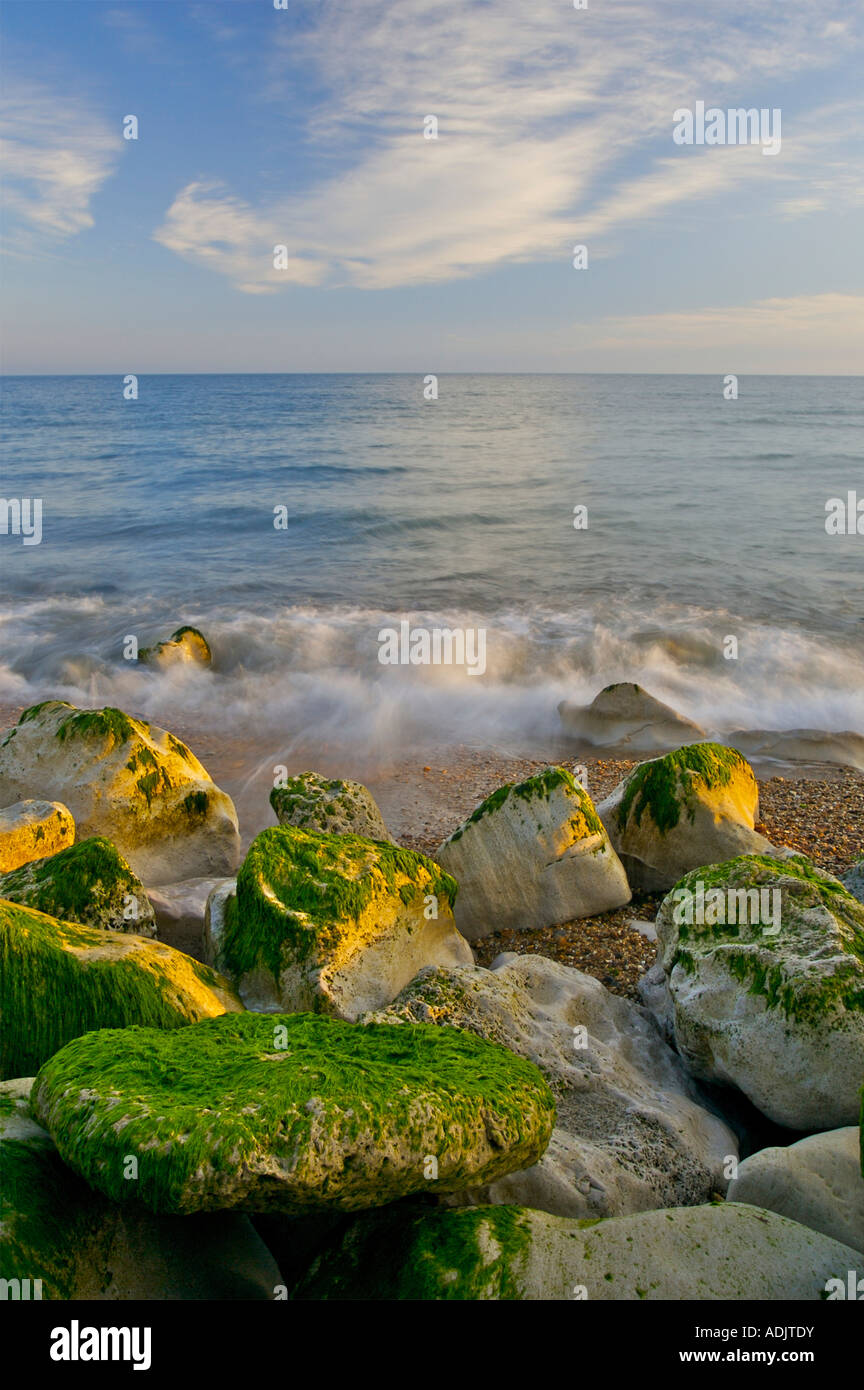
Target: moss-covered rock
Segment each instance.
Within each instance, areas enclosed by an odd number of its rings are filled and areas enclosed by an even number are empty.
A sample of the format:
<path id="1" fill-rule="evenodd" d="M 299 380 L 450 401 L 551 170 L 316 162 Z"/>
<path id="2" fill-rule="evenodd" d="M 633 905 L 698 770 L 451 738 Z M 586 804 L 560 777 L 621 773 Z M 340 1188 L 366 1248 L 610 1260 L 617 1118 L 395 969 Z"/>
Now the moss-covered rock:
<path id="1" fill-rule="evenodd" d="M 458 928 L 470 940 L 504 928 L 523 930 L 547 926 L 619 907 L 631 899 L 626 876 L 587 792 L 564 767 L 550 767 L 518 784 L 506 784 L 488 796 L 441 846 L 435 857 L 460 885 L 455 915 Z"/>
<path id="2" fill-rule="evenodd" d="M 33 861 L 10 873 L 0 875 L 0 898 L 31 907 L 56 918 L 105 930 L 125 931 L 151 937 L 156 935 L 154 911 L 141 883 L 112 843 L 102 837 L 91 837 L 46 858 Z"/>
<path id="3" fill-rule="evenodd" d="M 314 772 L 304 772 L 288 779 L 284 787 L 274 787 L 270 794 L 270 803 L 280 824 L 294 826 L 317 833 L 358 835 L 368 839 L 390 842 L 390 837 L 378 806 L 368 789 L 358 782 L 340 779 L 328 779 Z"/>
<path id="4" fill-rule="evenodd" d="M 79 838 L 103 835 L 113 843 L 145 884 L 157 884 L 195 876 L 231 874 L 239 863 L 240 847 L 236 815 L 231 799 L 214 784 L 205 769 L 184 743 L 169 733 L 114 708 L 79 710 L 65 702 L 49 701 L 27 710 L 0 745 L 0 802 L 25 794 L 59 797 L 74 815 Z"/>
<path id="5" fill-rule="evenodd" d="M 695 743 L 637 766 L 596 809 L 623 863 L 633 890 L 666 891 L 690 870 L 704 864 L 720 862 L 744 853 L 771 853 L 772 845 L 754 829 L 758 810 L 758 785 L 749 764 L 738 751 L 715 743 Z"/>
<path id="6" fill-rule="evenodd" d="M 25 799 L 0 811 L 0 874 L 10 872 L 27 863 L 56 853 L 72 845 L 75 838 L 75 824 L 73 816 L 67 807 L 58 802 L 30 799 Z"/>
<path id="7" fill-rule="evenodd" d="M 538 1070 L 526 1060 L 459 1030 L 419 1026 L 355 1025 L 307 1014 L 267 1016 L 242 1013 L 167 1033 L 142 1028 L 94 1033 L 72 1042 L 40 1069 L 33 1091 L 34 1114 L 50 1131 L 64 1160 L 98 1189 L 121 1203 L 134 1194 L 123 1178 L 124 1155 L 137 1156 L 138 1175 L 134 1195 L 154 1211 L 177 1213 L 230 1208 L 297 1213 L 334 1208 L 351 1211 L 426 1190 L 452 1192 L 535 1161 L 546 1147 L 554 1122 L 554 1099 Z"/>
<path id="8" fill-rule="evenodd" d="M 32 1299 L 55 1300 L 167 1300 L 270 1299 L 282 1279 L 278 1269 L 247 1218 L 231 1212 L 186 1218 L 155 1216 L 133 1203 L 119 1206 L 95 1191 L 62 1162 L 47 1132 L 29 1116 L 28 1099 L 32 1078 L 0 1083 L 0 1279 L 18 1281 L 17 1292 Z M 128 1164 L 127 1184 L 134 1189 L 134 1177 Z"/>
<path id="9" fill-rule="evenodd" d="M 782 859 L 751 854 L 690 872 L 663 901 L 657 917 L 659 959 L 667 975 L 673 1009 L 675 1038 L 680 1054 L 696 1076 L 736 1086 L 770 1119 L 798 1130 L 831 1129 L 857 1122 L 858 1094 L 864 1069 L 864 908 L 839 881 L 797 854 Z"/>
<path id="10" fill-rule="evenodd" d="M 473 960 L 469 946 L 454 927 L 452 906 L 456 893 L 456 882 L 422 854 L 358 836 L 317 834 L 289 826 L 266 829 L 254 840 L 237 876 L 236 895 L 221 889 L 209 901 L 205 929 L 206 957 L 236 981 L 247 1007 L 262 1011 L 311 1010 L 353 1019 L 366 1010 L 383 1006 L 426 964 L 462 964 Z"/>
<path id="11" fill-rule="evenodd" d="M 209 644 L 203 634 L 196 628 L 188 625 L 179 627 L 168 639 L 148 648 L 139 649 L 138 662 L 162 669 L 176 664 L 191 664 L 209 666 L 212 660 L 212 654 Z"/>
<path id="12" fill-rule="evenodd" d="M 741 1204 L 719 1203 L 714 1205 L 653 1211 L 598 1222 L 572 1220 L 514 1205 L 456 1210 L 396 1207 L 358 1217 L 344 1235 L 319 1255 L 292 1294 L 295 1301 L 585 1301 L 588 1320 L 592 1301 L 820 1300 L 827 1297 L 830 1279 L 864 1272 L 864 1256 L 849 1247 L 772 1212 Z"/>
<path id="13" fill-rule="evenodd" d="M 30 1074 L 72 1038 L 98 1028 L 118 1028 L 135 1023 L 170 1029 L 243 1007 L 228 984 L 211 969 L 164 945 L 135 935 L 100 930 L 58 920 L 40 912 L 0 900 L 0 1078 Z"/>
<path id="14" fill-rule="evenodd" d="M 473 1203 L 514 1203 L 582 1219 L 617 1216 L 651 1207 L 699 1204 L 725 1188 L 727 1157 L 738 1152 L 732 1130 L 705 1109 L 683 1065 L 640 1008 L 608 992 L 598 980 L 540 955 L 505 955 L 492 971 L 475 966 L 425 969 L 386 1008 L 360 1021 L 442 1023 L 468 1030 L 528 1058 L 540 1068 L 556 1096 L 559 1121 L 541 1163 L 469 1194 Z"/>

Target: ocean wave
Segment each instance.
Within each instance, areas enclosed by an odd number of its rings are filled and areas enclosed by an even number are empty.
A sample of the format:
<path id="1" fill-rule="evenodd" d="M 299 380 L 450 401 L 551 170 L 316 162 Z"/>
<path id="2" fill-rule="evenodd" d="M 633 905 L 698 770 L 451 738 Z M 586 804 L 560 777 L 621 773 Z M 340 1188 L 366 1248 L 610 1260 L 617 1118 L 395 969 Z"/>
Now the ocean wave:
<path id="1" fill-rule="evenodd" d="M 38 598 L 15 606 L 0 621 L 4 660 L 0 667 L 0 701 L 13 707 L 55 697 L 86 706 L 113 704 L 160 722 L 265 738 L 269 747 L 309 738 L 370 752 L 441 742 L 495 747 L 559 736 L 558 702 L 588 703 L 605 684 L 633 680 L 709 730 L 813 728 L 864 733 L 864 649 L 797 630 L 740 620 L 727 612 L 607 601 L 570 610 L 514 608 L 491 615 L 469 610 L 391 612 L 360 606 L 297 605 L 264 612 L 251 604 L 228 615 L 206 609 L 170 613 L 141 599 L 134 607 L 104 595 L 72 600 Z M 379 631 L 406 618 L 413 628 L 485 628 L 486 671 L 472 676 L 465 666 L 384 666 L 379 661 Z M 124 640 L 133 634 L 142 646 L 167 635 L 181 622 L 191 622 L 205 631 L 214 652 L 212 668 L 176 667 L 160 671 L 123 659 Z M 725 637 L 738 638 L 738 660 L 723 658 Z"/>

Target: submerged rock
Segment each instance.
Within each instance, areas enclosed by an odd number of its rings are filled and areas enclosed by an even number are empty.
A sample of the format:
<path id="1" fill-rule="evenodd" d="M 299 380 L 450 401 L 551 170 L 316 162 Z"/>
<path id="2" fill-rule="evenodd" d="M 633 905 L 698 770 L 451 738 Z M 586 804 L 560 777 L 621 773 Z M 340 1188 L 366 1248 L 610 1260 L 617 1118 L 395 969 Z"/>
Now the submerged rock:
<path id="1" fill-rule="evenodd" d="M 226 886 L 210 896 L 205 929 L 205 955 L 235 980 L 246 1006 L 259 1011 L 308 1010 L 354 1019 L 364 1011 L 386 1005 L 425 964 L 463 964 L 473 959 L 470 947 L 454 926 L 452 906 L 457 885 L 437 864 L 418 853 L 356 836 L 322 835 L 287 826 L 267 829 L 254 840 L 237 876 L 236 895 Z"/>
<path id="2" fill-rule="evenodd" d="M 28 1101 L 32 1077 L 0 1083 L 0 1279 L 18 1282 L 20 1296 L 48 1300 L 271 1300 L 283 1276 L 248 1219 L 234 1212 L 188 1217 L 155 1216 L 134 1204 L 118 1205 L 95 1192 L 62 1162 L 49 1135 L 29 1116 Z"/>
<path id="3" fill-rule="evenodd" d="M 565 732 L 587 743 L 600 747 L 621 745 L 638 752 L 674 748 L 704 736 L 704 731 L 696 724 L 650 694 L 637 684 L 628 682 L 609 685 L 602 690 L 587 707 L 564 701 L 557 706 Z"/>
<path id="4" fill-rule="evenodd" d="M 0 876 L 0 898 L 31 907 L 56 918 L 105 930 L 132 932 L 145 937 L 156 936 L 154 912 L 141 883 L 114 846 L 102 837 L 93 837 L 61 850 L 48 858 L 33 861 L 14 871 Z"/>
<path id="5" fill-rule="evenodd" d="M 192 664 L 210 666 L 212 659 L 211 649 L 206 639 L 198 629 L 190 626 L 182 626 L 173 633 L 170 638 L 152 647 L 139 649 L 138 662 L 163 669 L 178 664 Z"/>
<path id="6" fill-rule="evenodd" d="M 26 799 L 0 810 L 0 873 L 10 872 L 31 861 L 44 858 L 72 845 L 75 838 L 75 823 L 72 813 L 61 802 Z"/>
<path id="7" fill-rule="evenodd" d="M 228 984 L 212 970 L 165 945 L 139 936 L 63 922 L 27 907 L 0 900 L 0 1078 L 29 1074 L 71 1039 L 97 1028 L 116 1028 L 135 1023 L 171 1029 L 242 1007 Z"/>
<path id="8" fill-rule="evenodd" d="M 390 842 L 390 837 L 380 811 L 370 792 L 361 783 L 339 779 L 327 779 L 314 772 L 304 772 L 289 779 L 284 787 L 275 787 L 270 794 L 270 803 L 281 825 L 290 825 L 318 833 L 358 835 L 365 838 Z"/>
<path id="9" fill-rule="evenodd" d="M 352 1025 L 307 1014 L 267 1016 L 241 1013 L 167 1033 L 141 1028 L 93 1033 L 72 1042 L 41 1068 L 33 1089 L 34 1116 L 50 1131 L 64 1160 L 96 1188 L 117 1201 L 138 1200 L 157 1212 L 176 1213 L 223 1209 L 301 1213 L 332 1208 L 352 1211 L 430 1189 L 452 1192 L 534 1162 L 544 1150 L 554 1123 L 554 1102 L 545 1081 L 532 1063 L 457 1029 Z M 124 1181 L 124 1162 L 130 1154 L 137 1158 L 137 1182 Z"/>
<path id="10" fill-rule="evenodd" d="M 741 1163 L 727 1193 L 729 1200 L 746 1203 L 777 1212 L 860 1251 L 864 1251 L 864 1177 L 861 1170 L 861 1146 L 858 1126 L 850 1126 L 807 1137 L 787 1147 L 771 1147 L 755 1153 Z"/>
<path id="11" fill-rule="evenodd" d="M 733 1132 L 700 1104 L 696 1088 L 676 1054 L 666 1045 L 642 1009 L 610 993 L 592 977 L 537 955 L 508 955 L 490 971 L 477 967 L 424 969 L 387 1009 L 368 1016 L 370 1021 L 450 1024 L 501 1044 L 537 1064 L 556 1096 L 557 1124 L 548 1149 L 535 1167 L 507 1175 L 488 1187 L 462 1195 L 472 1203 L 517 1203 L 561 1215 L 598 1218 L 669 1205 L 698 1204 L 725 1188 L 724 1165 L 739 1152 Z"/>
<path id="12" fill-rule="evenodd" d="M 65 702 L 49 701 L 27 710 L 0 745 L 0 801 L 27 794 L 61 797 L 74 816 L 80 838 L 103 834 L 113 842 L 142 882 L 156 884 L 207 873 L 215 875 L 233 873 L 239 861 L 240 846 L 235 809 L 229 797 L 214 784 L 205 769 L 184 744 L 169 733 L 115 709 L 79 710 Z"/>
<path id="13" fill-rule="evenodd" d="M 686 872 L 700 865 L 720 862 L 741 854 L 770 853 L 774 847 L 754 829 L 758 810 L 758 786 L 751 768 L 738 751 L 713 743 L 696 743 L 637 766 L 597 808 L 597 812 L 625 867 L 632 890 L 653 892 L 669 890 Z"/>
<path id="14" fill-rule="evenodd" d="M 848 731 L 835 733 L 811 729 L 794 729 L 781 731 L 759 730 L 740 730 L 723 737 L 723 741 L 734 745 L 751 757 L 794 762 L 827 762 L 864 770 L 864 735 Z"/>
<path id="15" fill-rule="evenodd" d="M 678 1051 L 696 1076 L 738 1087 L 770 1120 L 798 1130 L 832 1129 L 858 1121 L 860 1081 L 864 1075 L 864 907 L 838 881 L 799 855 L 780 860 L 765 856 L 748 855 L 693 871 L 665 898 L 657 915 L 660 960 L 668 979 Z M 760 909 L 770 903 L 769 921 Z"/>
<path id="16" fill-rule="evenodd" d="M 563 767 L 552 767 L 518 784 L 508 784 L 493 792 L 441 846 L 434 857 L 460 883 L 454 918 L 460 931 L 471 941 L 496 930 L 540 928 L 620 907 L 631 899 L 626 875 L 588 794 Z"/>
<path id="17" fill-rule="evenodd" d="M 409 1210 L 397 1207 L 359 1217 L 339 1240 L 318 1256 L 292 1295 L 296 1301 L 356 1300 L 393 1301 L 586 1301 L 587 1333 L 592 1301 L 691 1300 L 819 1301 L 830 1295 L 831 1279 L 864 1276 L 864 1258 L 857 1251 L 775 1213 L 742 1204 L 722 1204 L 646 1212 L 600 1222 L 582 1222 L 512 1205 L 456 1210 Z"/>

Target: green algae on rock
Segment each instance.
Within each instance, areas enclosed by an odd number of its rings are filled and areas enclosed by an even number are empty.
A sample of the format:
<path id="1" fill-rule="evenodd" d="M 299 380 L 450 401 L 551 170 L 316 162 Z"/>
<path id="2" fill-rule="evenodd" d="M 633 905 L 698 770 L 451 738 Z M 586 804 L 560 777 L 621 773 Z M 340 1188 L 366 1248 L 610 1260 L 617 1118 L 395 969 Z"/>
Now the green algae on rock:
<path id="1" fill-rule="evenodd" d="M 303 772 L 288 779 L 284 786 L 274 787 L 270 794 L 270 803 L 281 825 L 291 825 L 318 833 L 358 835 L 369 839 L 390 842 L 390 837 L 380 811 L 371 793 L 360 783 L 342 779 L 328 779 L 314 772 Z"/>
<path id="2" fill-rule="evenodd" d="M 570 771 L 562 767 L 551 767 L 517 784 L 506 784 L 488 796 L 439 848 L 435 858 L 455 876 L 461 887 L 455 910 L 456 925 L 471 940 L 503 928 L 519 930 L 548 926 L 622 906 L 631 898 L 626 876 L 589 796 Z"/>
<path id="3" fill-rule="evenodd" d="M 114 1201 L 140 1200 L 153 1211 L 176 1213 L 223 1209 L 301 1214 L 331 1208 L 353 1211 L 421 1192 L 451 1193 L 537 1162 L 555 1125 L 555 1102 L 540 1072 L 527 1060 L 459 1030 L 418 1025 L 354 1025 L 310 1014 L 273 1015 L 239 1014 L 167 1033 L 141 1028 L 93 1033 L 75 1040 L 49 1060 L 37 1075 L 32 1101 L 35 1116 L 50 1131 L 65 1162 Z M 136 1183 L 124 1181 L 124 1159 L 130 1154 L 138 1160 Z"/>
<path id="4" fill-rule="evenodd" d="M 758 809 L 758 786 L 751 768 L 739 752 L 719 744 L 707 742 L 686 745 L 667 755 L 639 764 L 598 807 L 598 813 L 623 863 L 633 891 L 666 891 L 688 871 L 702 864 L 720 862 L 741 854 L 770 852 L 773 846 L 754 830 Z"/>
<path id="5" fill-rule="evenodd" d="M 795 1129 L 832 1129 L 857 1122 L 860 1081 L 864 1071 L 864 908 L 839 881 L 801 856 L 746 855 L 691 871 L 664 900 L 657 915 L 659 959 L 668 978 L 677 1047 L 688 1066 L 698 1077 L 737 1086 L 769 1118 Z"/>
<path id="6" fill-rule="evenodd" d="M 472 960 L 470 948 L 454 927 L 452 907 L 457 883 L 431 860 L 416 852 L 357 836 L 318 834 L 287 825 L 267 829 L 254 839 L 237 877 L 236 895 L 223 893 L 224 905 L 217 916 L 208 904 L 207 957 L 234 979 L 248 1007 L 269 1011 L 308 1009 L 352 1018 L 369 1009 L 384 1006 L 425 964 L 463 964 Z"/>
<path id="7" fill-rule="evenodd" d="M 171 1029 L 242 1007 L 229 985 L 212 970 L 164 944 L 130 934 L 106 931 L 58 920 L 43 913 L 6 901 L 0 901 L 0 1078 L 31 1074 L 49 1057 L 78 1035 L 100 1028 L 121 1028 L 133 1023 Z"/>
<path id="8" fill-rule="evenodd" d="M 183 742 L 167 732 L 114 708 L 79 710 L 64 701 L 46 701 L 27 710 L 0 745 L 0 802 L 24 795 L 59 796 L 74 816 L 79 838 L 103 835 L 110 839 L 145 884 L 156 884 L 201 875 L 231 874 L 239 863 L 240 846 L 236 814 L 231 799 L 212 782 L 208 773 Z"/>
<path id="9" fill-rule="evenodd" d="M 188 1218 L 155 1216 L 142 1207 L 121 1207 L 97 1193 L 61 1160 L 49 1135 L 29 1116 L 28 1101 L 32 1077 L 0 1083 L 0 1279 L 7 1280 L 25 1297 L 47 1300 L 112 1299 L 268 1299 L 282 1276 L 247 1219 L 231 1212 Z"/>
<path id="10" fill-rule="evenodd" d="M 827 1297 L 828 1280 L 852 1270 L 864 1274 L 864 1256 L 851 1248 L 773 1212 L 741 1204 L 720 1203 L 703 1206 L 649 1211 L 597 1222 L 558 1217 L 516 1205 L 451 1210 L 396 1206 L 361 1216 L 314 1260 L 310 1271 L 292 1291 L 293 1301 L 586 1301 L 586 1318 L 595 1301 L 680 1300 L 769 1300 L 781 1297 L 799 1301 L 818 1301 Z"/>
<path id="11" fill-rule="evenodd" d="M 213 660 L 209 644 L 203 635 L 197 628 L 186 625 L 177 629 L 168 639 L 148 648 L 140 648 L 138 655 L 138 661 L 143 664 L 152 665 L 162 668 L 177 664 L 195 664 L 209 666 Z"/>
<path id="12" fill-rule="evenodd" d="M 75 838 L 75 823 L 72 813 L 61 803 L 53 801 L 26 799 L 0 809 L 0 873 L 8 873 L 30 862 L 58 852 L 72 845 Z"/>
<path id="13" fill-rule="evenodd" d="M 129 932 L 151 937 L 156 935 L 155 914 L 141 883 L 112 843 L 103 837 L 92 837 L 42 859 L 32 861 L 12 872 L 0 875 L 0 898 L 31 907 L 56 918 L 101 929 Z"/>

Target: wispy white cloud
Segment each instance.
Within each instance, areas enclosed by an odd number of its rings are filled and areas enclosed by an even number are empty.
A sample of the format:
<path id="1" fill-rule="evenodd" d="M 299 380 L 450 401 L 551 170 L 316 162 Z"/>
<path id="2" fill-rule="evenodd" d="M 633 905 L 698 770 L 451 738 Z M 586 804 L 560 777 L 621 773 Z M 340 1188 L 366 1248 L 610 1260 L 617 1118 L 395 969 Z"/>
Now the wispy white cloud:
<path id="1" fill-rule="evenodd" d="M 42 247 L 74 235 L 93 226 L 92 201 L 116 165 L 123 142 L 119 127 L 112 129 L 86 105 L 41 83 L 6 80 L 0 105 L 0 165 L 3 171 L 2 197 L 9 249 L 20 252 Z"/>
<path id="2" fill-rule="evenodd" d="M 672 205 L 719 197 L 744 187 L 767 190 L 791 216 L 853 196 L 857 175 L 850 155 L 829 151 L 837 127 L 819 126 L 816 112 L 785 133 L 782 154 L 768 161 L 749 148 L 676 149 L 671 142 L 672 112 L 701 98 L 711 104 L 778 106 L 783 83 L 794 73 L 830 64 L 862 39 L 842 0 L 786 0 L 733 0 L 716 14 L 676 0 L 644 0 L 575 11 L 554 0 L 501 0 L 493 6 L 473 0 L 323 1 L 307 12 L 318 19 L 307 32 L 279 28 L 280 13 L 273 11 L 271 54 L 260 75 L 260 91 L 277 106 L 301 68 L 330 94 L 309 113 L 308 140 L 338 171 L 296 195 L 240 199 L 232 189 L 199 178 L 180 190 L 154 237 L 170 250 L 221 273 L 246 292 L 264 293 L 289 285 L 341 284 L 378 289 L 451 280 L 506 263 L 567 257 L 573 239 L 609 239 L 614 231 L 663 214 Z M 439 140 L 423 140 L 421 123 L 428 113 L 439 117 Z M 273 270 L 273 246 L 288 246 L 288 268 Z"/>

